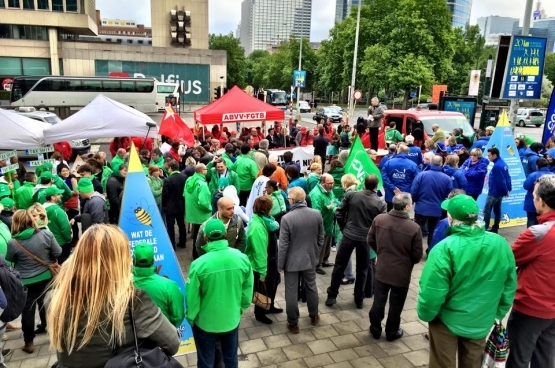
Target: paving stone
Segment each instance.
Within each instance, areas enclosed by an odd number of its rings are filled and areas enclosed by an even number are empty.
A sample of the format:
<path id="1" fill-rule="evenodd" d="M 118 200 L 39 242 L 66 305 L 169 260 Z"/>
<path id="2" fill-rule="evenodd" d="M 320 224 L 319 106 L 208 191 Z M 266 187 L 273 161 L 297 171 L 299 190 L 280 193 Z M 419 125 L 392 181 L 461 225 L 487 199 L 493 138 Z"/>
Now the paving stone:
<path id="1" fill-rule="evenodd" d="M 256 353 L 261 365 L 264 366 L 281 363 L 287 361 L 288 359 L 281 348 L 272 349 Z"/>
<path id="2" fill-rule="evenodd" d="M 198 361 L 197 354 L 196 352 L 185 355 L 187 356 L 187 358 L 188 366 L 192 367 L 196 366 Z"/>
<path id="3" fill-rule="evenodd" d="M 381 364 L 382 364 L 384 368 L 410 368 L 414 367 L 414 365 L 402 355 L 396 355 L 392 356 L 378 359 Z"/>
<path id="4" fill-rule="evenodd" d="M 403 343 L 407 345 L 411 350 L 417 350 L 424 349 L 429 347 L 429 341 L 425 338 L 423 334 L 418 334 L 420 335 L 408 336 L 404 337 L 400 339 Z"/>
<path id="5" fill-rule="evenodd" d="M 278 348 L 286 346 L 291 345 L 291 341 L 287 335 L 285 334 L 278 334 L 280 335 L 275 335 L 262 338 L 269 350 L 270 349 Z"/>
<path id="6" fill-rule="evenodd" d="M 312 332 L 316 338 L 317 339 L 321 339 L 340 335 L 334 327 L 337 324 L 334 324 L 334 326 L 330 325 L 314 327 L 312 330 Z"/>
<path id="7" fill-rule="evenodd" d="M 272 331 L 270 329 L 268 325 L 261 325 L 263 326 L 259 326 L 248 328 L 245 329 L 245 330 L 250 340 L 263 337 L 270 336 L 272 335 Z"/>
<path id="8" fill-rule="evenodd" d="M 360 326 L 354 321 L 356 320 L 351 320 L 349 321 L 341 322 L 333 325 L 334 329 L 341 335 L 349 334 L 359 332 L 362 330 Z"/>
<path id="9" fill-rule="evenodd" d="M 362 331 L 357 333 L 352 334 L 363 344 L 376 344 L 379 340 L 374 339 L 367 330 Z"/>
<path id="10" fill-rule="evenodd" d="M 249 354 L 254 353 L 268 349 L 261 337 L 257 339 L 244 341 L 239 343 L 239 346 L 243 354 Z"/>
<path id="11" fill-rule="evenodd" d="M 426 365 L 429 363 L 429 352 L 426 350 L 422 349 L 422 350 L 413 351 L 408 353 L 403 354 L 403 356 L 415 366 L 418 367 Z"/>
<path id="12" fill-rule="evenodd" d="M 341 321 L 343 321 L 356 320 L 361 318 L 360 315 L 352 310 L 341 310 L 343 311 L 338 311 L 334 313 L 337 318 Z"/>
<path id="13" fill-rule="evenodd" d="M 378 346 L 388 354 L 388 355 L 393 356 L 393 355 L 405 353 L 411 351 L 411 349 L 401 341 L 397 340 L 396 341 L 390 342 L 378 342 Z"/>
<path id="14" fill-rule="evenodd" d="M 361 342 L 352 334 L 347 334 L 349 335 L 345 335 L 333 337 L 330 338 L 331 340 L 338 349 L 344 349 L 348 348 L 357 347 L 361 345 Z"/>
<path id="15" fill-rule="evenodd" d="M 316 339 L 316 338 L 312 332 L 312 330 L 302 330 L 297 334 L 288 333 L 288 336 L 292 343 L 292 344 L 296 344 L 309 342 L 317 340 Z"/>
<path id="16" fill-rule="evenodd" d="M 249 338 L 245 330 L 240 328 L 238 336 L 238 341 L 240 342 L 244 341 L 249 340 Z"/>
<path id="17" fill-rule="evenodd" d="M 402 319 L 407 322 L 412 322 L 419 321 L 419 320 L 416 309 L 411 309 L 407 310 L 403 310 L 402 314 L 401 315 Z"/>
<path id="18" fill-rule="evenodd" d="M 272 323 L 269 327 L 273 334 L 276 335 L 286 333 L 289 331 L 287 327 L 288 323 L 285 321 L 281 321 L 283 322 L 278 322 Z"/>
<path id="19" fill-rule="evenodd" d="M 356 346 L 353 350 L 361 357 L 372 356 L 376 358 L 378 358 L 387 357 L 388 355 L 385 351 L 378 346 L 376 342 L 372 344 L 367 344 L 357 347 Z"/>
<path id="20" fill-rule="evenodd" d="M 290 360 L 300 359 L 306 357 L 314 355 L 312 351 L 309 348 L 306 343 L 301 344 L 293 345 L 292 345 L 284 347 L 282 349 L 285 354 L 288 358 Z"/>
<path id="21" fill-rule="evenodd" d="M 7 361 L 11 361 L 9 362 L 27 359 L 36 358 L 40 349 L 35 348 L 35 350 L 32 354 L 28 354 L 28 353 L 22 351 L 21 348 L 16 348 L 12 353 Z"/>
<path id="22" fill-rule="evenodd" d="M 325 353 L 327 353 L 338 350 L 337 348 L 330 339 L 326 338 L 327 339 L 322 339 L 315 341 L 310 342 L 307 344 L 312 351 L 315 355 Z"/>
<path id="23" fill-rule="evenodd" d="M 239 366 L 239 368 L 257 368 L 261 366 L 261 364 L 257 355 L 257 354 L 243 354 L 238 356 Z M 196 363 L 195 365 L 190 367 L 196 367 Z"/>
<path id="24" fill-rule="evenodd" d="M 181 364 L 185 367 L 189 366 L 188 365 L 187 356 L 185 355 L 181 355 L 173 358 L 177 359 L 175 360 Z"/>
<path id="25" fill-rule="evenodd" d="M 277 368 L 307 368 L 307 366 L 303 359 L 296 359 L 298 360 L 293 360 L 277 364 Z"/>
<path id="26" fill-rule="evenodd" d="M 28 368 L 43 368 L 47 366 L 50 358 L 49 356 L 42 356 L 31 359 L 22 360 L 21 363 L 21 367 Z M 8 367 L 12 367 L 11 362 L 8 366 Z"/>
<path id="27" fill-rule="evenodd" d="M 343 362 L 336 363 L 329 365 L 323 367 L 325 368 L 353 368 L 351 364 L 349 362 L 345 361 Z"/>
<path id="28" fill-rule="evenodd" d="M 363 357 L 349 361 L 350 364 L 355 368 L 383 368 L 383 366 L 376 358 L 371 356 L 366 356 L 368 357 Z"/>
<path id="29" fill-rule="evenodd" d="M 316 355 L 309 357 L 303 358 L 306 364 L 309 368 L 320 367 L 334 363 L 333 359 L 331 358 L 329 354 L 325 353 L 323 354 Z"/>
<path id="30" fill-rule="evenodd" d="M 406 323 L 401 323 L 400 327 L 406 334 L 411 335 L 423 334 L 428 332 L 428 328 L 419 322 L 408 322 Z"/>
<path id="31" fill-rule="evenodd" d="M 349 349 L 345 349 L 329 353 L 330 356 L 333 360 L 335 363 L 351 360 L 356 359 L 360 356 L 351 348 L 347 348 Z"/>
<path id="32" fill-rule="evenodd" d="M 361 328 L 361 330 L 369 331 L 370 323 L 367 312 L 366 314 L 359 319 L 352 320 Z"/>
<path id="33" fill-rule="evenodd" d="M 326 313 L 324 314 L 320 314 L 320 319 L 319 326 L 321 326 L 338 323 L 340 322 L 339 318 L 333 313 Z"/>
<path id="34" fill-rule="evenodd" d="M 242 329 L 250 328 L 255 326 L 254 320 L 250 317 L 242 317 L 240 323 L 239 328 Z"/>

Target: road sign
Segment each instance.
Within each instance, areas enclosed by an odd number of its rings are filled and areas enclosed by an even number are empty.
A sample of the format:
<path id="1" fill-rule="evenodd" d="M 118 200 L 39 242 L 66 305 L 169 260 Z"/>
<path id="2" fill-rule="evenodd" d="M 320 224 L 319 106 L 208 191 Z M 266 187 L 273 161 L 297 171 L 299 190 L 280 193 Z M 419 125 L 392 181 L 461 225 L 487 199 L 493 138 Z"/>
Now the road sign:
<path id="1" fill-rule="evenodd" d="M 302 70 L 295 70 L 293 74 L 293 86 L 296 87 L 304 88 L 306 83 L 306 71 Z"/>
<path id="2" fill-rule="evenodd" d="M 26 155 L 30 155 L 46 153 L 53 152 L 54 150 L 54 148 L 50 146 L 51 147 L 44 147 L 28 149 L 25 150 Z"/>
<path id="3" fill-rule="evenodd" d="M 541 12 L 536 10 L 536 11 L 533 12 L 533 16 L 535 20 L 536 19 L 540 17 L 541 16 Z"/>
<path id="4" fill-rule="evenodd" d="M 11 151 L 0 154 L 0 160 L 4 160 L 8 159 L 17 155 L 16 149 Z"/>
<path id="5" fill-rule="evenodd" d="M 412 91 L 411 93 L 410 91 L 410 98 L 415 98 L 417 96 L 416 92 Z"/>
<path id="6" fill-rule="evenodd" d="M 0 171 L 2 174 L 3 175 L 9 172 L 11 172 L 15 171 L 19 168 L 19 164 L 15 163 L 17 164 L 14 164 L 7 166 L 1 168 Z"/>
<path id="7" fill-rule="evenodd" d="M 353 94 L 353 99 L 355 99 L 357 101 L 361 100 L 361 99 L 363 95 L 362 91 L 358 90 L 355 90 Z"/>
<path id="8" fill-rule="evenodd" d="M 502 98 L 513 99 L 540 99 L 543 75 L 543 69 L 545 57 L 547 39 L 543 38 L 512 35 L 511 40 L 508 58 L 502 85 Z"/>
<path id="9" fill-rule="evenodd" d="M 43 164 L 48 162 L 54 164 L 56 160 L 50 159 L 47 160 L 40 160 L 28 161 L 27 164 L 28 167 L 35 167 L 40 166 Z"/>

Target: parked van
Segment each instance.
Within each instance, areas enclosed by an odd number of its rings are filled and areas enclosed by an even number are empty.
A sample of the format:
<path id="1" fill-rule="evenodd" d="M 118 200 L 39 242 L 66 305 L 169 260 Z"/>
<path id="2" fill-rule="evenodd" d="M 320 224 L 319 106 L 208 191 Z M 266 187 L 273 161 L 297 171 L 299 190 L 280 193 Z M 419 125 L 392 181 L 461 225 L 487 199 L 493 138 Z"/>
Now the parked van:
<path id="1" fill-rule="evenodd" d="M 529 125 L 535 125 L 536 127 L 540 127 L 544 124 L 545 120 L 545 116 L 541 110 L 533 108 L 519 108 L 513 122 L 519 126 L 522 127 Z"/>

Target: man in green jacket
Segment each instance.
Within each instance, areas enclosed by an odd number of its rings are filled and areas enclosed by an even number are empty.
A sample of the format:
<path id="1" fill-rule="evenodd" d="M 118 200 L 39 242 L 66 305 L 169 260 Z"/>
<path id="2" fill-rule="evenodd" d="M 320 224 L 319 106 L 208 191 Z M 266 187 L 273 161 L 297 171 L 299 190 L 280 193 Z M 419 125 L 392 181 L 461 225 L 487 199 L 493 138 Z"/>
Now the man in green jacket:
<path id="1" fill-rule="evenodd" d="M 241 148 L 241 155 L 238 156 L 234 165 L 233 169 L 237 174 L 239 178 L 239 186 L 237 189 L 239 194 L 240 204 L 242 206 L 246 206 L 252 187 L 258 175 L 258 166 L 251 156 L 251 148 L 248 144 L 244 144 Z"/>
<path id="2" fill-rule="evenodd" d="M 71 255 L 72 230 L 67 214 L 59 205 L 62 198 L 63 190 L 61 190 L 52 185 L 43 191 L 46 200 L 44 206 L 48 219 L 48 228 L 52 233 L 58 243 L 62 248 L 62 254 L 58 258 L 58 262 L 61 264 Z"/>
<path id="3" fill-rule="evenodd" d="M 195 167 L 195 174 L 187 179 L 184 189 L 183 195 L 185 199 L 185 219 L 187 223 L 192 225 L 193 253 L 193 259 L 197 259 L 199 256 L 196 249 L 196 239 L 201 225 L 212 215 L 211 194 L 205 177 L 207 172 L 206 166 L 203 164 L 197 164 Z"/>
<path id="4" fill-rule="evenodd" d="M 73 194 L 67 185 L 64 180 L 57 175 L 52 174 L 52 182 L 58 189 L 63 190 L 63 192 L 61 200 L 60 205 L 66 202 L 72 198 Z M 36 175 L 40 177 L 47 172 L 52 173 L 53 168 L 53 164 L 50 162 L 45 162 L 35 170 Z"/>
<path id="5" fill-rule="evenodd" d="M 335 210 L 338 204 L 338 202 L 333 192 L 334 178 L 329 174 L 323 174 L 320 179 L 320 182 L 309 194 L 313 209 L 317 210 L 321 213 L 323 221 L 325 236 L 324 241 L 324 245 L 320 253 L 319 262 L 316 268 L 316 273 L 323 275 L 327 274 L 322 267 L 332 267 L 334 263 L 329 263 L 328 259 L 330 255 L 331 247 L 333 239 L 333 231 L 335 219 Z"/>
<path id="6" fill-rule="evenodd" d="M 119 170 L 119 166 L 124 163 L 124 158 L 126 154 L 126 150 L 122 148 L 119 148 L 116 154 L 113 158 L 111 162 L 112 171 L 114 172 L 118 172 Z"/>
<path id="7" fill-rule="evenodd" d="M 446 367 L 455 367 L 457 359 L 461 368 L 481 366 L 486 339 L 496 319 L 502 320 L 511 307 L 517 286 L 516 277 L 515 259 L 510 246 L 504 238 L 494 233 L 486 232 L 482 223 L 478 222 L 479 208 L 475 200 L 468 195 L 458 195 L 443 202 L 441 207 L 447 211 L 450 226 L 447 230 L 449 236 L 437 244 L 429 255 L 420 280 L 420 290 L 417 307 L 417 312 L 420 319 L 429 323 L 430 355 L 429 368 Z"/>
<path id="8" fill-rule="evenodd" d="M 212 196 L 218 189 L 218 180 L 222 177 L 226 177 L 229 181 L 229 185 L 233 185 L 237 189 L 239 185 L 239 179 L 236 173 L 229 169 L 224 159 L 215 157 L 207 166 L 207 172 L 206 179 L 209 185 L 210 192 Z"/>
<path id="9" fill-rule="evenodd" d="M 222 220 L 214 219 L 206 223 L 203 230 L 207 243 L 203 248 L 207 253 L 191 263 L 188 276 L 186 298 L 187 306 L 186 317 L 193 329 L 199 367 L 214 367 L 216 342 L 220 341 L 223 360 L 226 367 L 238 367 L 237 351 L 238 345 L 238 329 L 243 312 L 251 305 L 253 292 L 253 274 L 249 258 L 236 249 L 230 248 L 226 239 L 226 229 Z"/>
<path id="10" fill-rule="evenodd" d="M 39 183 L 34 187 L 33 192 L 32 199 L 34 203 L 39 202 L 37 203 L 43 204 L 47 201 L 44 194 L 44 190 L 53 185 L 53 181 L 54 175 L 49 171 L 45 171 L 41 173 L 39 179 Z"/>
<path id="11" fill-rule="evenodd" d="M 164 315 L 174 326 L 179 327 L 183 321 L 185 313 L 184 297 L 182 292 L 176 282 L 167 278 L 157 274 L 157 268 L 154 264 L 154 247 L 147 243 L 138 243 L 133 250 L 133 276 L 134 286 L 145 291 L 159 308 Z"/>
<path id="12" fill-rule="evenodd" d="M 32 198 L 33 194 L 34 187 L 36 186 L 37 177 L 35 173 L 31 172 L 25 172 L 25 182 L 20 188 L 16 190 L 15 200 L 16 204 L 16 208 L 19 209 L 27 210 L 34 202 Z"/>

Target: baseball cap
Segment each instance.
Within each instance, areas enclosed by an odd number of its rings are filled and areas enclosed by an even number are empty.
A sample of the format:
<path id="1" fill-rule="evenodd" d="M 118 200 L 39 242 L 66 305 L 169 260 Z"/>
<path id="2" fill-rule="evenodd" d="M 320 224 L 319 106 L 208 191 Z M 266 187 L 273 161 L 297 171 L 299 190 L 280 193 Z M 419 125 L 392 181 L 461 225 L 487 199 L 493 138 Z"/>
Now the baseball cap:
<path id="1" fill-rule="evenodd" d="M 64 191 L 59 189 L 55 186 L 52 185 L 45 189 L 44 194 L 47 197 L 64 193 Z"/>
<path id="2" fill-rule="evenodd" d="M 445 210 L 450 214 L 453 219 L 466 222 L 474 222 L 478 219 L 479 209 L 477 202 L 471 197 L 467 195 L 460 194 L 453 197 L 442 202 L 441 208 Z"/>
<path id="3" fill-rule="evenodd" d="M 94 191 L 94 187 L 90 179 L 86 178 L 81 178 L 78 183 L 77 190 L 82 193 L 91 193 Z"/>
<path id="4" fill-rule="evenodd" d="M 203 229 L 204 235 L 210 240 L 219 240 L 225 237 L 226 230 L 225 225 L 221 220 L 217 219 L 212 219 L 207 221 Z"/>
<path id="5" fill-rule="evenodd" d="M 8 197 L 5 197 L 0 200 L 0 204 L 6 209 L 12 209 L 15 205 L 15 201 L 12 199 Z"/>
<path id="6" fill-rule="evenodd" d="M 133 253 L 134 263 L 136 266 L 143 267 L 149 267 L 153 265 L 154 261 L 154 250 L 153 246 L 147 243 L 143 242 L 138 244 L 134 247 Z"/>
<path id="7" fill-rule="evenodd" d="M 40 178 L 43 179 L 43 178 L 46 179 L 52 180 L 54 177 L 51 171 L 45 171 L 41 173 Z"/>

